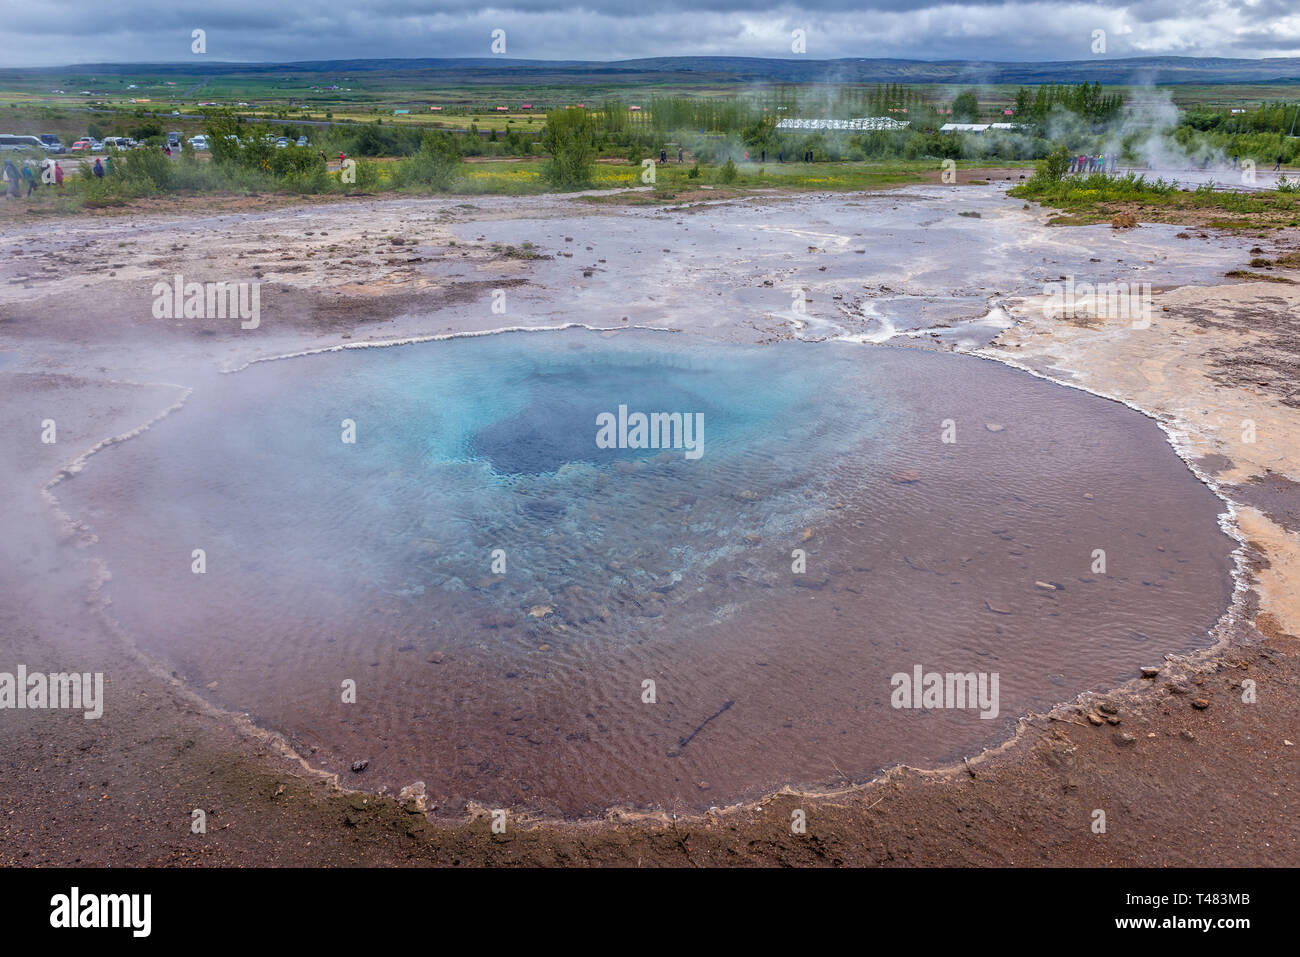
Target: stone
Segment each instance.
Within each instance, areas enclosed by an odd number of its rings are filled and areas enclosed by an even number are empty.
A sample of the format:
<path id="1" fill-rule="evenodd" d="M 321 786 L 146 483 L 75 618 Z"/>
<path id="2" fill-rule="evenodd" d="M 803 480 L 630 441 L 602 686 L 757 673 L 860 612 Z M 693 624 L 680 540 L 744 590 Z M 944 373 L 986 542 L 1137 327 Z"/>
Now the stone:
<path id="1" fill-rule="evenodd" d="M 407 811 L 411 813 L 424 813 L 427 809 L 426 784 L 422 781 L 417 781 L 412 784 L 402 788 L 398 795 L 398 802 L 406 807 Z"/>

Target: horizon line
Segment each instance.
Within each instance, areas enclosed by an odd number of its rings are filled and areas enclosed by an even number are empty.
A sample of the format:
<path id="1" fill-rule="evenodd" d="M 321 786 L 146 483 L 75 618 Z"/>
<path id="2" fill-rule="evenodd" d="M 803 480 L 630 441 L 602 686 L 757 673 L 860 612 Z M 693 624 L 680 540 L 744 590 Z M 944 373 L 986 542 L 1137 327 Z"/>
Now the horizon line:
<path id="1" fill-rule="evenodd" d="M 1100 64 L 1142 60 L 1187 61 L 1195 62 L 1216 61 L 1251 63 L 1300 60 L 1298 53 L 1290 56 L 1255 57 L 1195 56 L 1175 54 L 1146 54 L 1097 56 L 1093 58 L 1016 60 L 955 58 L 927 59 L 912 57 L 836 57 L 830 58 L 757 56 L 704 54 L 640 56 L 606 60 L 565 58 L 550 59 L 497 56 L 462 57 L 327 57 L 297 60 L 201 60 L 205 67 L 220 66 L 299 67 L 308 65 L 332 63 L 368 63 L 467 62 L 508 65 L 613 65 L 663 60 L 761 61 L 775 63 L 912 63 L 931 65 L 1039 65 Z M 151 66 L 175 67 L 201 64 L 193 59 L 180 60 L 108 60 L 51 65 L 9 66 L 0 68 L 0 72 L 76 70 L 98 67 Z"/>

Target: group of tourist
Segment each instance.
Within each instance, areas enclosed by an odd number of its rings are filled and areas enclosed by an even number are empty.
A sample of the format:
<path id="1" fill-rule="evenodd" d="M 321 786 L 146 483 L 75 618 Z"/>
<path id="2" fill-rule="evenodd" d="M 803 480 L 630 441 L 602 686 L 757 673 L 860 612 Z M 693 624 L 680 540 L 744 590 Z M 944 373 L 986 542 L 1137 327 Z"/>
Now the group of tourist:
<path id="1" fill-rule="evenodd" d="M 1071 158 L 1068 173 L 1114 173 L 1118 167 L 1118 154 L 1097 154 L 1093 155 L 1081 154 Z"/>
<path id="2" fill-rule="evenodd" d="M 43 185 L 62 187 L 64 180 L 64 169 L 59 161 L 47 158 L 34 165 L 32 162 L 23 162 L 21 169 L 10 159 L 5 159 L 0 169 L 0 178 L 3 182 L 3 192 L 6 198 L 21 198 L 30 197 L 35 190 Z M 99 180 L 111 173 L 111 158 L 102 159 L 96 156 L 89 173 Z M 26 193 L 21 192 L 25 185 Z"/>
<path id="3" fill-rule="evenodd" d="M 0 177 L 4 182 L 4 195 L 8 198 L 19 198 L 23 196 L 22 187 L 26 186 L 26 196 L 30 197 L 33 191 L 43 184 L 59 186 L 63 184 L 64 174 L 61 164 L 57 161 L 45 158 L 34 169 L 32 164 L 25 162 L 20 170 L 11 159 L 5 159 L 0 170 Z"/>

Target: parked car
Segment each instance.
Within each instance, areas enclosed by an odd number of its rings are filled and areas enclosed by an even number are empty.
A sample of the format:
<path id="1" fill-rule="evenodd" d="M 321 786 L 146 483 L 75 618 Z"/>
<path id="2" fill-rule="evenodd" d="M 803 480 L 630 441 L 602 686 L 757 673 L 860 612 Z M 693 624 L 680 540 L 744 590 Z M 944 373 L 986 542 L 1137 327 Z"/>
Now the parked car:
<path id="1" fill-rule="evenodd" d="M 283 137 L 278 137 L 275 141 L 276 148 L 287 148 L 289 145 L 289 138 L 281 136 Z"/>
<path id="2" fill-rule="evenodd" d="M 0 151 L 45 151 L 49 148 L 40 138 L 30 135 L 6 134 L 0 134 Z"/>
<path id="3" fill-rule="evenodd" d="M 91 151 L 96 153 L 105 151 L 105 146 L 102 140 L 92 140 L 91 145 Z"/>
<path id="4" fill-rule="evenodd" d="M 202 134 L 198 134 L 190 138 L 189 142 L 191 147 L 195 150 L 208 150 L 208 145 L 206 136 Z"/>
<path id="5" fill-rule="evenodd" d="M 301 147 L 305 147 L 309 146 L 309 142 L 308 137 L 304 136 L 299 136 L 296 142 L 296 146 Z"/>
<path id="6" fill-rule="evenodd" d="M 70 148 L 70 152 L 76 153 L 81 152 L 86 152 L 90 151 L 91 143 L 89 139 L 83 138 L 74 142 Z"/>
<path id="7" fill-rule="evenodd" d="M 66 150 L 55 134 L 42 134 L 39 138 L 44 148 L 47 152 L 61 154 L 67 151 Z"/>
<path id="8" fill-rule="evenodd" d="M 106 137 L 103 143 L 103 149 L 109 149 L 124 150 L 132 148 L 134 142 L 126 137 Z"/>

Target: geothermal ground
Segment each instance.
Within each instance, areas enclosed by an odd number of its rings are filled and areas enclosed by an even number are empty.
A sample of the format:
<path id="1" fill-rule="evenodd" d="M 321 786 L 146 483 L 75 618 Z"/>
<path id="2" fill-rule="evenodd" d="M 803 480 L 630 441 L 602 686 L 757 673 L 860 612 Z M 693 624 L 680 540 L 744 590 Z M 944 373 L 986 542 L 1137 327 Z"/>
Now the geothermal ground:
<path id="1" fill-rule="evenodd" d="M 1050 213 L 1005 197 L 1009 180 L 982 172 L 990 181 L 855 195 L 764 195 L 654 207 L 593 205 L 586 197 L 351 202 L 210 215 L 134 214 L 3 226 L 0 298 L 0 377 L 4 436 L 0 629 L 7 661 L 107 673 L 114 704 L 98 722 L 60 711 L 6 714 L 1 857 L 6 864 L 359 863 L 1294 864 L 1300 857 L 1297 793 L 1300 507 L 1300 294 L 1294 281 L 1230 283 L 1224 273 L 1298 246 L 1293 231 L 1233 235 L 1172 226 L 1048 227 Z M 303 741 L 164 661 L 114 615 L 111 561 L 70 500 L 105 443 L 126 443 L 183 407 L 194 390 L 263 358 L 515 328 L 559 328 L 575 322 L 605 332 L 655 328 L 706 341 L 758 345 L 803 338 L 972 354 L 1123 403 L 1152 417 L 1192 472 L 1224 500 L 1222 526 L 1239 547 L 1221 570 L 1222 616 L 1158 661 L 1136 646 L 1128 683 L 1062 687 L 1061 702 L 1022 714 L 999 743 L 951 766 L 834 771 L 722 807 L 617 808 L 568 820 L 525 811 L 505 835 L 490 834 L 485 807 L 431 808 L 423 790 L 381 789 L 314 756 Z M 242 330 L 237 321 L 155 318 L 153 285 L 180 274 L 188 281 L 262 281 L 259 325 Z M 1063 312 L 1047 303 L 1046 286 L 1070 276 L 1076 282 L 1151 285 L 1150 323 L 1110 317 L 1086 298 Z M 54 448 L 32 441 L 44 419 L 60 423 Z M 208 835 L 189 833 L 192 809 L 208 810 Z M 790 834 L 792 810 L 806 811 L 808 834 Z M 1107 834 L 1089 829 L 1096 808 L 1107 810 Z"/>

